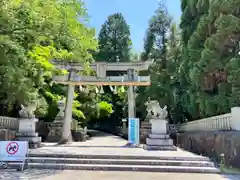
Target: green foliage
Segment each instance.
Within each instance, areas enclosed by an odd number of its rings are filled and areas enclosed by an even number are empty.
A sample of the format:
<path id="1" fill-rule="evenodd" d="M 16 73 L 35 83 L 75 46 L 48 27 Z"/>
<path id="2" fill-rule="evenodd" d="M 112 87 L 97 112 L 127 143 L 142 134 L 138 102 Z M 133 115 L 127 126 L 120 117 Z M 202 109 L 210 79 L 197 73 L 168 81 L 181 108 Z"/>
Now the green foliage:
<path id="1" fill-rule="evenodd" d="M 115 62 L 118 60 L 121 62 L 131 61 L 130 54 L 130 50 L 132 43 L 130 39 L 130 32 L 129 27 L 126 22 L 122 14 L 121 13 L 117 13 L 108 17 L 107 21 L 103 24 L 98 38 L 99 40 L 99 51 L 96 56 L 97 61 Z"/>
<path id="2" fill-rule="evenodd" d="M 79 119 L 86 119 L 86 118 L 83 112 L 80 110 L 78 109 L 81 107 L 81 103 L 80 105 L 79 101 L 75 100 L 74 99 L 72 107 L 73 117 L 75 117 Z"/>
<path id="3" fill-rule="evenodd" d="M 54 89 L 59 88 L 59 87 L 55 85 L 51 86 L 48 84 L 46 84 L 40 91 L 41 96 L 45 99 L 48 105 L 44 107 L 48 107 L 47 110 L 47 112 L 43 114 L 41 114 L 41 116 L 39 114 L 35 114 L 43 118 L 44 120 L 49 122 L 53 121 L 56 116 L 58 113 L 58 102 L 61 98 L 61 96 L 59 94 L 55 93 Z M 65 91 L 61 91 L 62 93 Z"/>
<path id="4" fill-rule="evenodd" d="M 67 73 L 57 71 L 51 63 L 54 58 L 60 61 L 65 61 L 92 62 L 92 56 L 91 51 L 97 51 L 97 41 L 95 38 L 95 30 L 87 27 L 88 16 L 86 10 L 82 1 L 74 0 L 63 1 L 51 0 L 2 0 L 0 3 L 0 68 L 0 95 L 2 100 L 10 107 L 17 102 L 17 104 L 27 104 L 37 102 L 38 106 L 36 113 L 38 116 L 49 121 L 53 120 L 58 111 L 57 102 L 61 96 L 66 95 L 67 89 L 59 85 L 51 85 L 51 76 L 56 73 Z M 74 102 L 73 109 L 73 115 L 84 119 L 84 114 L 78 110 L 78 104 Z"/>
<path id="5" fill-rule="evenodd" d="M 77 91 L 79 92 L 75 94 L 75 100 L 73 104 L 73 111 L 74 119 L 75 119 L 83 125 L 87 124 L 86 123 L 100 119 L 104 117 L 109 117 L 113 112 L 113 108 L 111 104 L 109 103 L 110 99 L 107 98 L 109 97 L 105 97 L 105 94 L 103 95 L 96 93 L 96 87 L 92 86 L 88 86 L 88 90 L 85 89 L 84 91 Z M 101 100 L 104 99 L 106 100 Z"/>
<path id="6" fill-rule="evenodd" d="M 188 114 L 187 120 L 198 119 L 202 117 L 207 117 L 228 112 L 232 106 L 240 106 L 239 69 L 239 56 L 240 10 L 240 1 L 215 0 L 211 1 L 207 0 L 185 0 L 181 2 L 182 13 L 180 25 L 181 31 L 180 35 L 175 25 L 169 26 L 170 19 L 162 2 L 152 19 L 148 28 L 144 45 L 144 51 L 141 58 L 145 60 L 152 58 L 155 62 L 154 66 L 150 69 L 152 84 L 149 88 L 140 88 L 141 95 L 138 98 L 138 102 L 146 101 L 146 94 L 155 99 L 159 100 L 161 105 L 168 105 L 171 114 L 177 113 Z M 169 36 L 165 35 L 167 31 Z M 181 111 L 176 109 L 182 109 Z"/>
<path id="7" fill-rule="evenodd" d="M 132 50 L 130 53 L 130 60 L 133 61 L 139 61 L 140 60 L 139 57 L 140 59 L 140 54 L 137 52 Z"/>
<path id="8" fill-rule="evenodd" d="M 183 54 L 180 65 L 180 88 L 185 90 L 188 94 L 181 95 L 182 103 L 186 111 L 190 113 L 193 119 L 197 119 L 203 117 L 211 116 L 228 112 L 231 107 L 234 106 L 239 105 L 239 96 L 238 81 L 237 77 L 239 73 L 238 61 L 239 57 L 237 50 L 239 47 L 238 42 L 239 42 L 240 24 L 240 1 L 215 0 L 211 1 L 207 0 L 197 0 L 194 2 L 190 0 L 181 1 L 183 11 L 180 24 L 182 35 Z M 235 66 L 231 66 L 233 62 Z"/>
<path id="9" fill-rule="evenodd" d="M 132 44 L 130 37 L 130 29 L 121 13 L 116 13 L 108 17 L 108 18 L 102 26 L 98 37 L 99 43 L 99 51 L 94 53 L 96 61 L 115 62 L 117 61 L 122 62 L 126 62 L 133 61 L 138 59 L 138 54 L 130 49 Z M 111 87 L 106 86 L 108 87 L 104 87 L 104 94 L 96 95 L 96 99 L 95 106 L 97 103 L 97 109 L 90 112 L 95 114 L 91 117 L 94 122 L 101 122 L 101 123 L 105 122 L 109 124 L 109 126 L 119 124 L 123 115 L 123 108 L 126 103 L 126 92 L 124 87 L 117 87 L 116 92 L 112 92 Z M 121 74 L 123 72 L 113 72 L 107 75 L 115 76 Z"/>
<path id="10" fill-rule="evenodd" d="M 100 116 L 101 118 L 104 117 L 108 117 L 113 113 L 113 109 L 112 105 L 105 101 L 102 101 L 98 103 L 98 107 L 100 112 Z"/>
<path id="11" fill-rule="evenodd" d="M 123 62 L 133 61 L 139 59 L 139 55 L 131 49 L 130 30 L 122 14 L 116 13 L 108 17 L 107 21 L 103 24 L 97 41 L 95 37 L 95 30 L 86 26 L 88 22 L 88 14 L 83 2 L 76 0 L 61 1 L 53 0 L 0 0 L 0 95 L 1 103 L 12 107 L 16 104 L 26 104 L 37 103 L 36 115 L 51 122 L 58 113 L 57 102 L 67 94 L 67 87 L 50 83 L 53 74 L 65 74 L 69 72 L 56 70 L 50 61 L 54 59 L 63 62 L 80 62 L 85 64 L 85 70 L 82 74 L 92 75 L 94 74 L 88 66 L 93 61 L 93 57 L 98 61 L 114 62 L 118 61 Z M 149 70 L 152 82 L 151 87 L 139 87 L 137 90 L 139 94 L 137 98 L 137 111 L 144 114 L 144 103 L 150 95 L 154 99 L 159 100 L 161 106 L 168 105 L 170 113 L 188 114 L 187 120 L 200 118 L 228 112 L 231 107 L 240 105 L 240 58 L 239 54 L 240 28 L 240 0 L 181 0 L 182 13 L 180 25 L 181 32 L 171 19 L 162 0 L 150 21 L 144 42 L 144 51 L 140 56 L 141 60 L 154 59 L 154 64 Z M 126 105 L 126 93 L 124 87 L 119 87 L 116 93 L 111 92 L 109 87 L 104 87 L 105 94 L 99 94 L 95 91 L 95 87 L 88 87 L 88 92 L 76 92 L 73 107 L 73 117 L 79 122 L 85 123 L 94 119 L 110 119 L 118 121 L 123 117 L 123 109 Z M 180 116 L 176 119 L 181 120 Z"/>

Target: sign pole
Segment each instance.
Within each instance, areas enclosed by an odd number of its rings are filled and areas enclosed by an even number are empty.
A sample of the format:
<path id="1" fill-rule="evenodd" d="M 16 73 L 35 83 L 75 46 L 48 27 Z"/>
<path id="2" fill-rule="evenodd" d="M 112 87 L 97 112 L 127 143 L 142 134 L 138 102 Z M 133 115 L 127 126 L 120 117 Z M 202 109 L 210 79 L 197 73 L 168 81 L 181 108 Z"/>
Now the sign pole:
<path id="1" fill-rule="evenodd" d="M 22 172 L 25 168 L 26 159 L 28 155 L 28 145 L 26 144 L 25 148 L 26 150 L 25 151 L 27 152 L 25 157 L 23 159 L 21 170 Z"/>

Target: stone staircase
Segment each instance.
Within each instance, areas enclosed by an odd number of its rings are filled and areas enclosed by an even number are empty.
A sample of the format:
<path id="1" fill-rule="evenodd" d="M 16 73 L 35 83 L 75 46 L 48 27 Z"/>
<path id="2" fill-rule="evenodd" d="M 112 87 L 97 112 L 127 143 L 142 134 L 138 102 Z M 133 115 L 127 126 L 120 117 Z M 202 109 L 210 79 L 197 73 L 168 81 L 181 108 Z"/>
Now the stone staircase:
<path id="1" fill-rule="evenodd" d="M 84 170 L 107 171 L 128 171 L 151 172 L 176 172 L 199 173 L 219 173 L 219 169 L 215 168 L 213 163 L 209 159 L 205 157 L 176 157 L 172 156 L 170 157 L 160 156 L 156 157 L 152 156 L 138 156 L 116 155 L 84 155 L 74 154 L 39 154 L 30 154 L 27 160 L 28 164 L 28 168 L 33 169 L 44 169 L 67 170 Z"/>
<path id="2" fill-rule="evenodd" d="M 122 171 L 157 172 L 171 172 L 204 173 L 218 173 L 220 172 L 208 158 L 191 153 L 178 148 L 176 151 L 155 151 L 145 150 L 141 147 L 135 148 L 126 146 L 127 141 L 117 136 L 96 131 L 91 140 L 83 142 L 73 142 L 69 144 L 62 145 L 58 145 L 54 143 L 43 143 L 44 146 L 38 149 L 33 149 L 29 150 L 28 156 L 26 161 L 29 169 L 40 169 L 71 170 L 110 171 Z M 15 166 L 18 164 L 11 163 L 10 166 Z"/>

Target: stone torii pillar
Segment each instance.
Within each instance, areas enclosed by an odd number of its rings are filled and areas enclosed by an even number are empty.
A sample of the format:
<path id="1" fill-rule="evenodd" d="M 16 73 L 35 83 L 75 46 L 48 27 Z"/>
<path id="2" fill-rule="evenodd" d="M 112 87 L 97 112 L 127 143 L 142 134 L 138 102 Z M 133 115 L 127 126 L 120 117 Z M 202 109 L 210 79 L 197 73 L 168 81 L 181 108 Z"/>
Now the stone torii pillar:
<path id="1" fill-rule="evenodd" d="M 136 105 L 135 98 L 134 86 L 129 86 L 128 89 L 128 118 L 134 118 L 136 114 L 136 110 L 135 103 Z M 135 72 L 134 69 L 129 69 L 127 72 L 127 73 L 129 80 L 133 81 L 134 79 Z"/>
<path id="2" fill-rule="evenodd" d="M 69 83 L 68 86 L 68 92 L 66 100 L 65 110 L 64 114 L 63 129 L 62 128 L 63 133 L 62 133 L 64 137 L 62 137 L 62 139 L 63 141 L 65 140 L 72 141 L 71 129 L 72 113 L 72 106 L 74 98 L 74 90 L 75 86 L 74 85 Z M 72 77 L 76 75 L 76 70 L 72 69 L 70 69 L 68 78 L 70 81 L 71 77 Z"/>

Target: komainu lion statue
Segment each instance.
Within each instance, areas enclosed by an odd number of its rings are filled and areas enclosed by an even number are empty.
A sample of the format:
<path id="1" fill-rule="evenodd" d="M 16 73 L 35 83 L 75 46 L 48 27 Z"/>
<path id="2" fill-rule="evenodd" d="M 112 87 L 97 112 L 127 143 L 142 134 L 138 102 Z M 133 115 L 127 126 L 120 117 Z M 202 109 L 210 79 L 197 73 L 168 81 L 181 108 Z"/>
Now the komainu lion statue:
<path id="1" fill-rule="evenodd" d="M 164 106 L 164 108 L 161 108 L 158 101 L 154 100 L 152 100 L 147 102 L 144 104 L 148 107 L 146 109 L 148 114 L 147 115 L 148 118 L 155 118 L 166 119 L 167 115 L 168 115 L 167 110 L 167 106 Z"/>
<path id="2" fill-rule="evenodd" d="M 21 104 L 21 110 L 19 112 L 19 116 L 22 118 L 35 118 L 34 111 L 36 110 L 37 106 L 36 104 L 32 104 L 27 106 L 26 107 Z"/>

